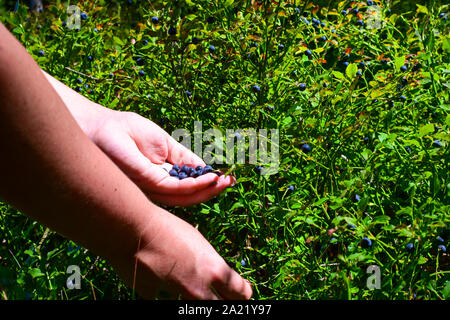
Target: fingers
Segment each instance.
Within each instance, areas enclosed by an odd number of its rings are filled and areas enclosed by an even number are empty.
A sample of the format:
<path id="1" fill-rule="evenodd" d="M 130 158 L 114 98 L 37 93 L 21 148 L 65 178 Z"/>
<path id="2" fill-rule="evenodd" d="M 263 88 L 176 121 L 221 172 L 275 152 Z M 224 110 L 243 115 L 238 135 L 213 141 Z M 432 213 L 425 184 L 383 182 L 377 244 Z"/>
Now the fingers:
<path id="1" fill-rule="evenodd" d="M 236 180 L 231 176 L 224 177 L 226 176 L 216 177 L 217 179 L 213 180 L 213 185 L 209 184 L 204 188 L 192 193 L 188 194 L 171 194 L 149 193 L 147 194 L 151 200 L 160 203 L 171 206 L 184 206 L 182 207 L 190 206 L 204 202 L 209 200 L 215 196 L 223 192 L 223 190 L 233 184 Z M 182 182 L 189 179 L 194 180 L 194 178 L 188 178 L 178 182 Z M 211 175 L 216 175 L 211 173 L 204 176 Z M 175 178 L 171 177 L 169 178 L 177 181 Z"/>
<path id="2" fill-rule="evenodd" d="M 252 289 L 250 283 L 242 278 L 237 272 L 227 266 L 226 266 L 219 277 L 212 282 L 213 287 L 217 292 L 223 299 L 232 300 L 247 300 L 251 298 L 252 294 Z"/>
<path id="3" fill-rule="evenodd" d="M 169 151 L 167 159 L 171 164 L 187 165 L 192 167 L 201 166 L 206 166 L 205 162 L 201 158 L 178 142 L 169 135 L 167 142 Z"/>

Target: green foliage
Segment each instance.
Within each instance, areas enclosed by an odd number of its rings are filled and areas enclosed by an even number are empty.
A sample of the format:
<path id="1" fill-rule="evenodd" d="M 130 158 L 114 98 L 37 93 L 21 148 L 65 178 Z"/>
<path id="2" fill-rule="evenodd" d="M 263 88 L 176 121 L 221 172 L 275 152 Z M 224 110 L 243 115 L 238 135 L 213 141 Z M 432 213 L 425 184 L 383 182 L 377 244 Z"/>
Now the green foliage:
<path id="1" fill-rule="evenodd" d="M 280 130 L 280 172 L 271 176 L 259 176 L 249 164 L 230 167 L 238 183 L 216 199 L 189 209 L 176 208 L 171 211 L 195 225 L 226 260 L 236 264 L 237 270 L 253 284 L 255 299 L 413 299 L 449 299 L 449 256 L 438 251 L 436 237 L 443 237 L 448 247 L 450 191 L 449 168 L 449 45 L 447 20 L 437 18 L 440 12 L 448 12 L 448 6 L 406 5 L 394 0 L 390 14 L 384 1 L 374 1 L 380 9 L 381 28 L 377 29 L 356 26 L 357 16 L 340 14 L 350 3 L 329 1 L 318 6 L 298 1 L 299 15 L 293 5 L 281 1 L 152 1 L 152 5 L 99 0 L 94 2 L 80 1 L 81 10 L 89 14 L 79 31 L 67 29 L 62 23 L 68 18 L 63 4 L 50 5 L 41 15 L 30 14 L 23 6 L 16 12 L 5 12 L 0 18 L 33 56 L 42 68 L 74 89 L 81 74 L 89 88 L 81 87 L 82 94 L 106 107 L 136 112 L 153 120 L 170 133 L 176 128 L 194 129 L 194 121 L 202 121 L 204 129 L 260 128 Z M 0 292 L 9 299 L 127 299 L 133 296 L 131 290 L 125 287 L 105 261 L 28 219 L 6 204 L 0 207 L 0 262 Z M 65 289 L 68 265 L 79 265 L 83 275 L 81 291 Z M 374 264 L 381 268 L 381 290 L 367 289 L 367 267 Z M 313 27 L 311 17 L 327 22 L 325 27 Z M 372 239 L 373 245 L 365 249 L 361 244 L 363 236 Z M 313 148 L 309 154 L 300 150 L 305 141 Z M 366 6 L 360 2 L 361 19 L 366 20 Z M 301 18 L 302 12 L 309 12 L 308 25 Z M 169 26 L 177 27 L 176 35 L 168 35 Z M 404 248 L 409 242 L 415 245 L 410 253 Z M 432 146 L 436 138 L 443 144 L 440 148 Z M 251 90 L 255 83 L 262 89 L 256 93 Z M 144 58 L 145 64 L 137 65 L 136 58 Z M 308 87 L 304 92 L 298 88 L 302 82 Z M 159 18 L 158 25 L 151 22 L 153 15 Z M 407 72 L 400 72 L 400 66 L 407 64 Z M 217 49 L 212 53 L 207 50 L 210 44 Z M 408 97 L 406 103 L 399 100 L 401 95 Z M 359 69 L 363 72 L 361 77 L 354 77 Z M 39 49 L 47 53 L 43 56 L 38 55 Z M 311 49 L 311 59 L 304 53 Z M 358 67 L 363 60 L 367 67 Z M 348 68 L 342 63 L 347 58 Z M 268 112 L 267 105 L 275 106 Z"/>

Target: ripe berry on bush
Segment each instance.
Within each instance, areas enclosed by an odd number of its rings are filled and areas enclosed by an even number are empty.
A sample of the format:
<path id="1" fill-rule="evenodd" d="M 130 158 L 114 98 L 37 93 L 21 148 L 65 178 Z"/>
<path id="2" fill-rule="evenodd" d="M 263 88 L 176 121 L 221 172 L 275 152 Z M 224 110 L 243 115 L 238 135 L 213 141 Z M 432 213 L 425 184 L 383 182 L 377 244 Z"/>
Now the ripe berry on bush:
<path id="1" fill-rule="evenodd" d="M 168 31 L 168 34 L 171 35 L 176 35 L 177 31 L 176 28 L 175 28 L 172 26 L 171 25 Z"/>
<path id="2" fill-rule="evenodd" d="M 407 66 L 404 65 L 400 67 L 400 70 L 403 72 L 407 71 Z"/>
<path id="3" fill-rule="evenodd" d="M 412 251 L 414 247 L 413 243 L 408 243 L 406 246 L 407 251 L 411 252 Z"/>
<path id="4" fill-rule="evenodd" d="M 260 90 L 260 86 L 258 85 L 253 85 L 252 88 L 254 92 L 259 92 Z"/>
<path id="5" fill-rule="evenodd" d="M 154 16 L 151 18 L 151 20 L 153 24 L 157 24 L 159 21 L 158 17 Z"/>
<path id="6" fill-rule="evenodd" d="M 362 247 L 367 248 L 372 246 L 372 240 L 366 237 L 364 237 L 361 242 Z"/>
<path id="7" fill-rule="evenodd" d="M 299 89 L 302 91 L 306 90 L 306 84 L 303 83 L 299 85 Z"/>
<path id="8" fill-rule="evenodd" d="M 311 151 L 311 148 L 309 144 L 305 143 L 303 145 L 302 143 L 301 149 L 303 152 L 308 153 Z"/>

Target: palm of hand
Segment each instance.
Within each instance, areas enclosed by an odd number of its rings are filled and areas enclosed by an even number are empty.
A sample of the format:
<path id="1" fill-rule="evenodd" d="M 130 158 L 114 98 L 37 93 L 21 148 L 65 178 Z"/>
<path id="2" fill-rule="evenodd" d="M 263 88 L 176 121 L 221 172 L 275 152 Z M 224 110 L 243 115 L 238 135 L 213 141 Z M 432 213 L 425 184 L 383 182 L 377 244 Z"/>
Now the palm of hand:
<path id="1" fill-rule="evenodd" d="M 168 205 L 188 206 L 203 202 L 222 192 L 227 187 L 234 183 L 234 179 L 230 176 L 224 177 L 211 173 L 195 178 L 180 180 L 170 176 L 168 172 L 173 164 L 196 166 L 205 166 L 204 162 L 196 155 L 177 142 L 166 132 L 153 122 L 134 113 L 113 111 L 103 117 L 102 122 L 95 131 L 93 135 L 93 140 L 127 176 L 139 186 L 152 200 Z"/>

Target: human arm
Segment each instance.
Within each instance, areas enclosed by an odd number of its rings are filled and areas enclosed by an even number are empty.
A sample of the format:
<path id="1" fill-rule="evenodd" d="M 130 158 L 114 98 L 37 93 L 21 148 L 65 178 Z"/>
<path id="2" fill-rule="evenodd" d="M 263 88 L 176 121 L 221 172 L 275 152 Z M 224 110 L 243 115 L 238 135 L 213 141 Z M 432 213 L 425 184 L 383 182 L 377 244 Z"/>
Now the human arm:
<path id="1" fill-rule="evenodd" d="M 224 298 L 250 298 L 251 288 L 236 272 L 231 269 L 197 230 L 182 220 L 151 203 L 140 190 L 84 133 L 51 85 L 45 78 L 38 66 L 0 22 L 0 116 L 0 197 L 16 207 L 25 214 L 104 257 L 130 286 L 135 283 L 136 291 L 146 298 L 152 298 L 159 287 L 187 298 L 211 299 L 217 298 L 212 287 Z M 134 274 L 136 262 L 138 273 Z"/>

